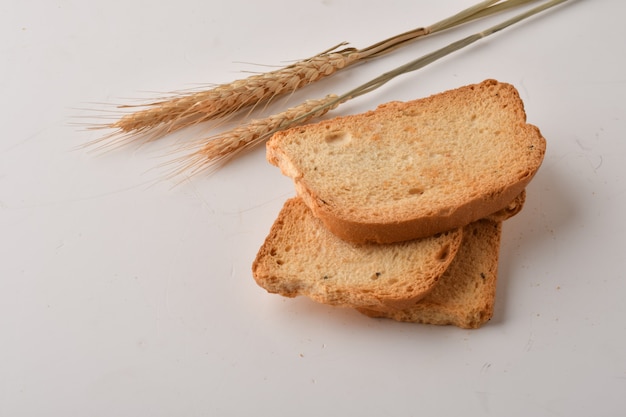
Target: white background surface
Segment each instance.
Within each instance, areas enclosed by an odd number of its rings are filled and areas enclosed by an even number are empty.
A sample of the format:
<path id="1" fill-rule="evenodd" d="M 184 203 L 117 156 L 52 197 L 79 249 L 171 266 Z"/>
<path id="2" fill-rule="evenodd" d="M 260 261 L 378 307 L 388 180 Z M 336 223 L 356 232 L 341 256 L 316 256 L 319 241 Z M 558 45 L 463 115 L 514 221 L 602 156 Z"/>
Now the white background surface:
<path id="1" fill-rule="evenodd" d="M 390 416 L 443 415 L 486 416 L 617 416 L 626 414 L 626 256 L 624 249 L 626 194 L 626 53 L 624 48 L 626 3 L 616 0 L 578 0 L 498 34 L 339 108 L 333 115 L 361 112 L 389 100 L 409 100 L 492 77 L 516 85 L 525 103 L 529 121 L 540 127 L 549 144 L 544 164 L 529 188 L 526 209 L 504 226 L 495 317 L 480 330 L 405 324 L 366 318 L 353 311 L 268 294 L 253 282 L 249 266 L 284 201 L 294 193 L 292 183 L 264 160 L 264 148 L 258 148 L 212 176 L 200 176 L 175 188 L 159 167 L 173 143 L 167 140 L 143 147 L 123 147 L 108 153 L 89 152 L 79 147 L 101 134 L 76 127 L 73 123 L 112 105 L 155 96 L 145 91 L 163 92 L 222 82 L 314 54 L 345 40 L 360 48 L 397 33 L 431 23 L 470 5 L 473 1 L 220 1 L 181 0 L 174 2 L 122 1 L 4 0 L 0 6 L 0 416 L 235 416 L 250 415 L 303 416 L 335 415 Z M 287 104 L 347 91 L 372 77 L 500 20 L 495 18 L 419 42 L 375 62 L 353 68 L 290 99 Z"/>

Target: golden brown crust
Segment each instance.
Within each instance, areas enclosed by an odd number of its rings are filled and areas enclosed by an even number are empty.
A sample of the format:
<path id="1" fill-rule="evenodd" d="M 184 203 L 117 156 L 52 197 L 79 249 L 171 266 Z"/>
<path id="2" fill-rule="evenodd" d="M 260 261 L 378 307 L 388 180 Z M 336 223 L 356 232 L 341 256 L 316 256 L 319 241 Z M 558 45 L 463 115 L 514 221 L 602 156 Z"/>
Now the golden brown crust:
<path id="1" fill-rule="evenodd" d="M 356 243 L 368 242 L 373 243 L 386 243 L 402 241 L 429 236 L 445 231 L 461 227 L 477 220 L 476 216 L 484 217 L 494 213 L 501 213 L 506 210 L 512 200 L 523 194 L 528 181 L 524 181 L 514 185 L 493 196 L 491 200 L 473 200 L 457 207 L 447 215 L 434 215 L 390 223 L 373 223 L 367 224 L 336 218 L 331 210 L 326 210 L 325 204 L 320 204 L 313 198 L 304 198 L 309 204 L 316 216 L 321 219 L 325 226 L 341 239 Z"/>
<path id="2" fill-rule="evenodd" d="M 525 203 L 526 199 L 526 190 L 524 189 L 520 194 L 505 207 L 502 209 L 484 218 L 495 222 L 503 222 L 516 215 L 521 211 Z"/>

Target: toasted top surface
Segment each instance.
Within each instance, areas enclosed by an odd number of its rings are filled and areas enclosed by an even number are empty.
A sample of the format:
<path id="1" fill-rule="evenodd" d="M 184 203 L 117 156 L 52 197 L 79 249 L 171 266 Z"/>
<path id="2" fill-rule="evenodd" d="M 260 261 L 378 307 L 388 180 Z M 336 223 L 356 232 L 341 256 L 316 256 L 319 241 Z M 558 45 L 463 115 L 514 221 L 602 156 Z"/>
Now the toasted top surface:
<path id="1" fill-rule="evenodd" d="M 258 284 L 270 292 L 292 297 L 299 295 L 304 295 L 323 303 L 353 307 L 376 308 L 390 302 L 405 304 L 419 300 L 430 291 L 453 259 L 460 245 L 462 234 L 460 229 L 422 239 L 386 245 L 368 244 L 354 244 L 343 241 L 328 231 L 298 197 L 286 202 L 253 264 L 253 275 Z"/>
<path id="2" fill-rule="evenodd" d="M 276 133 L 267 143 L 267 159 L 295 180 L 297 192 L 328 228 L 344 240 L 390 242 L 424 236 L 464 225 L 505 207 L 530 181 L 542 162 L 546 144 L 538 129 L 527 123 L 522 101 L 513 86 L 488 79 L 482 83 L 463 87 L 412 102 L 391 102 L 367 113 L 337 118 Z"/>

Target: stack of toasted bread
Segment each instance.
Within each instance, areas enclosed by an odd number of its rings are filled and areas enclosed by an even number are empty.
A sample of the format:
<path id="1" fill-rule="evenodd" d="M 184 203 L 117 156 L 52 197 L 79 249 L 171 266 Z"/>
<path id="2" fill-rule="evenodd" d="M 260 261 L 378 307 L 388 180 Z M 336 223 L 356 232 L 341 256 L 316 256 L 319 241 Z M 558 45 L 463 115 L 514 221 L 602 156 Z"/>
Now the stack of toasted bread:
<path id="1" fill-rule="evenodd" d="M 527 123 L 523 104 L 516 89 L 509 84 L 487 80 L 414 101 L 387 103 L 372 111 L 285 130 L 274 135 L 267 143 L 267 159 L 294 180 L 297 196 L 286 202 L 253 263 L 253 275 L 257 283 L 269 292 L 291 297 L 305 295 L 321 303 L 354 308 L 368 316 L 389 318 L 401 321 L 478 328 L 493 316 L 502 222 L 519 212 L 524 204 L 525 189 L 542 163 L 546 144 L 538 128 Z"/>

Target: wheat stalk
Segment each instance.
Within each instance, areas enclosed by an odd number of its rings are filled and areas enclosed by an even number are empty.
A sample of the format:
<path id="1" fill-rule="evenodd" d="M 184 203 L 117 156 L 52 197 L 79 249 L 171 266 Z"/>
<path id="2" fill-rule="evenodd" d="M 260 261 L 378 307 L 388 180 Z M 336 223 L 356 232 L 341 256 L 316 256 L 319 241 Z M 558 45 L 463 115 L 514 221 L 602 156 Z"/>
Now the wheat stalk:
<path id="1" fill-rule="evenodd" d="M 370 92 L 380 87 L 398 76 L 420 69 L 448 55 L 500 31 L 534 15 L 565 2 L 570 0 L 551 0 L 517 15 L 500 23 L 490 27 L 482 31 L 468 36 L 405 64 L 381 75 L 341 95 L 337 96 L 336 103 L 331 101 L 325 105 L 333 106 L 337 103 L 340 104 L 352 99 Z M 317 111 L 320 109 L 314 109 L 311 111 Z M 294 124 L 300 121 L 294 120 Z"/>
<path id="2" fill-rule="evenodd" d="M 136 106 L 124 105 L 119 108 L 145 107 L 144 109 L 125 115 L 115 122 L 96 127 L 114 129 L 114 133 L 106 138 L 118 135 L 124 135 L 130 138 L 136 135 L 152 140 L 186 127 L 211 120 L 223 118 L 251 106 L 255 106 L 281 95 L 292 92 L 333 74 L 358 62 L 378 57 L 427 35 L 455 27 L 461 24 L 537 0 L 510 0 L 494 5 L 498 0 L 483 1 L 452 16 L 428 26 L 415 29 L 392 37 L 362 49 L 348 48 L 338 50 L 345 42 L 312 57 L 270 72 L 253 75 L 247 78 L 219 85 L 211 89 L 174 97 Z"/>
<path id="3" fill-rule="evenodd" d="M 251 148 L 262 142 L 278 131 L 304 123 L 322 115 L 344 103 L 352 99 L 370 92 L 380 87 L 396 77 L 419 69 L 433 62 L 525 19 L 569 0 L 550 0 L 538 6 L 504 21 L 487 29 L 459 40 L 381 75 L 341 95 L 329 95 L 320 100 L 311 100 L 269 118 L 252 121 L 216 137 L 209 138 L 207 143 L 199 150 L 182 159 L 187 163 L 177 173 L 187 172 L 192 175 L 202 171 L 213 171 L 221 165 L 234 157 L 241 152 Z"/>

